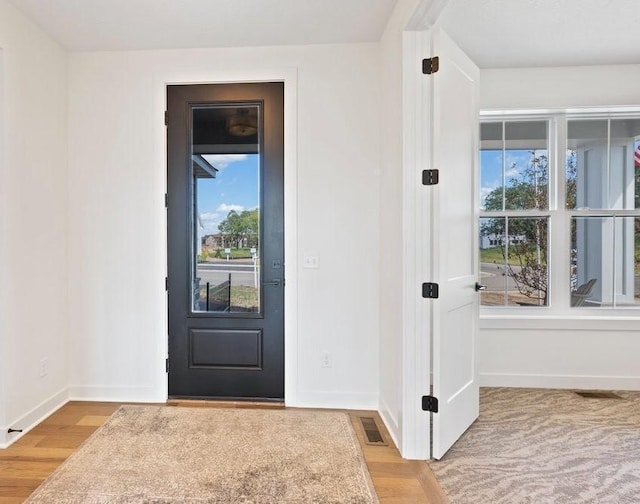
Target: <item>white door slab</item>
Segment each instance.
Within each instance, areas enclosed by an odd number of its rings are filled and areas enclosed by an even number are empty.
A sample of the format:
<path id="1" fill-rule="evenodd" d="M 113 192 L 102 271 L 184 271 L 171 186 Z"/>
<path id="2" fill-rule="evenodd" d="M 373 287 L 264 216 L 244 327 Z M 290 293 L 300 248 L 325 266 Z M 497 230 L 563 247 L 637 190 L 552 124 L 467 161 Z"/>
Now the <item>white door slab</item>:
<path id="1" fill-rule="evenodd" d="M 432 168 L 439 169 L 439 184 L 432 187 L 432 241 L 433 281 L 439 283 L 439 298 L 425 301 L 432 304 L 432 373 L 433 395 L 439 400 L 438 412 L 433 414 L 432 458 L 440 459 L 479 415 L 479 388 L 477 368 L 478 296 L 475 287 L 478 276 L 478 191 L 477 183 L 478 133 L 478 97 L 479 69 L 441 29 L 433 29 L 432 54 L 439 57 L 439 70 L 432 75 Z"/>

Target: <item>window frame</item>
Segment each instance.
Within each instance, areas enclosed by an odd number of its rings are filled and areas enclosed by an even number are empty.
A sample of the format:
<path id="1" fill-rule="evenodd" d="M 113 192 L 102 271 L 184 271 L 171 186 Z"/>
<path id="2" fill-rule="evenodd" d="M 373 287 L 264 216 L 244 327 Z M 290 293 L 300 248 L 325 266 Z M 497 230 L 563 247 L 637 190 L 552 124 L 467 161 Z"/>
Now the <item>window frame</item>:
<path id="1" fill-rule="evenodd" d="M 571 307 L 570 302 L 570 282 L 571 222 L 574 217 L 589 216 L 597 217 L 615 215 L 640 217 L 640 209 L 631 210 L 571 209 L 566 208 L 566 171 L 565 161 L 568 142 L 567 135 L 567 125 L 570 120 L 640 119 L 640 107 L 595 107 L 579 109 L 565 109 L 480 111 L 479 123 L 531 121 L 544 120 L 548 121 L 548 177 L 549 181 L 547 210 L 517 210 L 491 211 L 479 210 L 479 218 L 504 217 L 546 217 L 548 221 L 548 268 L 547 305 L 526 307 L 505 305 L 499 306 L 480 305 L 482 318 L 546 318 L 550 317 L 569 318 L 613 318 L 640 319 L 640 305 L 619 307 Z M 480 163 L 478 162 L 478 180 L 480 180 Z M 478 157 L 482 150 L 478 144 Z"/>

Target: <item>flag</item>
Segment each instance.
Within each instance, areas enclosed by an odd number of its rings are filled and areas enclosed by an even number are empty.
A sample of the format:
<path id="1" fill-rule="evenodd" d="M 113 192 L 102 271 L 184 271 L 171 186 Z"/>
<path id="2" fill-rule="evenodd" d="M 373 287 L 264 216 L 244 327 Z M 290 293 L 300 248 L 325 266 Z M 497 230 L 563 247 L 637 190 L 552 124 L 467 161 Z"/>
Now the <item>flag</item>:
<path id="1" fill-rule="evenodd" d="M 640 168 L 640 143 L 636 148 L 634 156 L 635 166 L 636 168 Z"/>

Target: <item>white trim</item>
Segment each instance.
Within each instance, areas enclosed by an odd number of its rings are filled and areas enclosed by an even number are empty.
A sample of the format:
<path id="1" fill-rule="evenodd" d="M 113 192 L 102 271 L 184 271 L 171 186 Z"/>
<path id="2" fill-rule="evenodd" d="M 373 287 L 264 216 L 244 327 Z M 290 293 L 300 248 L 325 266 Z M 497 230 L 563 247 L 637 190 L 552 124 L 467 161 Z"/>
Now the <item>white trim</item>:
<path id="1" fill-rule="evenodd" d="M 213 69 L 197 70 L 174 70 L 158 71 L 153 79 L 155 158 L 155 162 L 162 174 L 162 193 L 158 192 L 158 207 L 162 210 L 163 233 L 163 263 L 165 270 L 159 280 L 163 282 L 166 274 L 167 254 L 166 232 L 167 224 L 163 198 L 167 188 L 166 173 L 167 159 L 166 152 L 166 131 L 164 125 L 163 115 L 166 108 L 166 86 L 172 84 L 203 84 L 257 82 L 284 82 L 285 134 L 284 161 L 285 251 L 286 283 L 285 288 L 285 405 L 290 406 L 298 406 L 298 280 L 297 269 L 298 247 L 297 218 L 298 209 L 297 192 L 297 95 L 298 77 L 296 68 L 262 69 L 252 69 L 220 70 Z M 161 339 L 158 345 L 156 354 L 152 356 L 156 365 L 154 395 L 158 400 L 165 401 L 168 396 L 168 379 L 165 370 L 165 361 L 168 351 L 168 322 L 165 317 Z M 164 296 L 164 314 L 168 310 L 167 297 Z"/>
<path id="2" fill-rule="evenodd" d="M 528 307 L 504 306 L 488 306 L 481 307 L 480 320 L 494 320 L 498 319 L 509 320 L 535 320 L 539 319 L 550 320 L 571 320 L 576 321 L 587 320 L 621 321 L 619 320 L 635 321 L 636 325 L 640 319 L 640 306 L 624 306 L 595 308 L 585 307 L 569 307 L 568 296 L 563 304 L 566 308 L 562 308 L 560 304 L 554 309 L 550 306 Z"/>
<path id="3" fill-rule="evenodd" d="M 561 389 L 618 390 L 640 390 L 640 376 L 602 376 L 580 375 L 507 374 L 495 373 L 480 373 L 480 387 L 505 387 L 528 388 Z"/>
<path id="4" fill-rule="evenodd" d="M 69 400 L 69 391 L 66 387 L 62 389 L 20 417 L 8 423 L 8 426 L 0 426 L 3 438 L 0 438 L 0 449 L 6 448 L 12 444 L 56 411 L 66 404 Z M 7 432 L 9 428 L 20 429 L 24 432 L 8 434 Z"/>
<path id="5" fill-rule="evenodd" d="M 77 385 L 69 387 L 69 401 L 76 401 L 113 402 L 141 402 L 148 403 L 165 402 L 166 398 L 159 401 L 154 387 L 107 386 L 93 385 L 83 386 Z"/>
<path id="6" fill-rule="evenodd" d="M 7 214 L 5 192 L 7 170 L 5 170 L 6 157 L 5 140 L 5 73 L 4 50 L 0 46 L 0 238 L 0 321 L 7 321 L 5 312 L 7 308 L 5 270 L 10 267 L 5 258 L 5 245 L 6 241 L 5 222 L 5 215 Z M 0 449 L 6 445 L 8 437 L 6 432 L 8 428 L 1 427 L 6 420 L 6 384 L 7 365 L 5 361 L 8 355 L 7 346 L 8 332 L 5 328 L 4 323 L 0 322 L 0 357 L 0 392 Z"/>
<path id="7" fill-rule="evenodd" d="M 575 116 L 587 119 L 592 118 L 607 117 L 612 114 L 620 115 L 623 119 L 626 115 L 634 116 L 640 113 L 640 106 L 612 106 L 610 107 L 588 107 L 566 108 L 517 109 L 485 109 L 480 111 L 480 116 L 482 120 L 489 119 L 512 119 L 549 117 L 560 115 Z"/>
<path id="8" fill-rule="evenodd" d="M 298 108 L 297 95 L 297 71 L 293 69 L 286 72 L 283 78 L 285 85 L 285 118 L 284 123 L 285 131 L 284 174 L 285 238 L 285 265 L 286 269 L 285 304 L 285 404 L 289 406 L 296 406 L 298 398 L 298 316 L 298 238 L 297 231 L 298 227 L 297 218 L 299 210 L 297 196 L 298 192 L 297 181 L 297 112 Z"/>
<path id="9" fill-rule="evenodd" d="M 355 393 L 327 392 L 309 391 L 299 390 L 296 407 L 307 408 L 348 409 L 346 410 L 377 410 L 379 395 L 374 393 Z"/>
<path id="10" fill-rule="evenodd" d="M 428 167 L 430 156 L 429 125 L 430 101 L 430 81 L 421 74 L 421 61 L 430 51 L 430 32 L 407 32 L 403 32 L 403 189 L 403 312 L 402 403 L 400 453 L 405 459 L 427 459 L 430 455 L 430 415 L 420 409 L 420 397 L 429 393 L 429 378 L 431 369 L 430 328 L 430 316 L 427 306 L 421 298 L 421 283 L 428 273 L 431 257 L 428 244 L 431 228 L 426 212 L 427 202 L 420 179 L 422 170 Z"/>
<path id="11" fill-rule="evenodd" d="M 402 437 L 399 422 L 399 420 L 392 414 L 390 409 L 384 400 L 380 397 L 380 405 L 378 409 L 380 416 L 396 447 L 400 446 Z"/>
<path id="12" fill-rule="evenodd" d="M 585 330 L 615 332 L 621 332 L 638 331 L 638 317 L 619 317 L 607 316 L 603 313 L 599 315 L 556 316 L 550 313 L 546 316 L 547 308 L 529 308 L 529 314 L 512 314 L 509 309 L 505 308 L 505 313 L 508 309 L 509 313 L 494 315 L 483 314 L 480 318 L 480 329 L 533 330 L 576 331 Z M 536 316 L 531 314 L 531 310 L 540 311 L 540 315 Z M 590 314 L 595 310 L 586 309 Z M 610 313 L 617 310 L 606 310 Z M 575 308 L 576 311 L 582 311 L 582 309 Z"/>
<path id="13" fill-rule="evenodd" d="M 420 0 L 420 1 L 415 10 L 407 25 L 407 30 L 413 30 L 417 31 L 428 30 L 436 23 L 449 0 Z"/>

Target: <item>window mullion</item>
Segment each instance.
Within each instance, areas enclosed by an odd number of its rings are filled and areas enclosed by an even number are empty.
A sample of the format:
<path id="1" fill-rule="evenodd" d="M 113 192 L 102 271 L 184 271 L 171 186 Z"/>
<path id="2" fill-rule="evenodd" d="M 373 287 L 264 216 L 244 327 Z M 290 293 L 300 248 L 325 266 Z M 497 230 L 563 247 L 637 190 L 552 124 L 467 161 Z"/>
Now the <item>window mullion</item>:
<path id="1" fill-rule="evenodd" d="M 606 151 L 606 162 L 605 167 L 606 173 L 605 177 L 606 183 L 606 192 L 604 196 L 604 200 L 606 201 L 606 208 L 610 209 L 612 206 L 612 194 L 612 185 L 611 162 L 611 121 L 610 117 L 607 121 L 607 128 Z"/>
<path id="2" fill-rule="evenodd" d="M 502 210 L 506 210 L 506 144 L 505 135 L 506 125 L 504 121 L 502 123 L 502 175 L 501 173 L 502 179 Z"/>
<path id="3" fill-rule="evenodd" d="M 566 207 L 566 163 L 567 141 L 567 122 L 565 116 L 556 116 L 553 122 L 555 124 L 552 149 L 553 149 L 554 166 L 552 168 L 555 185 L 555 202 L 549 223 L 549 306 L 555 311 L 561 312 L 568 310 L 570 303 L 570 232 L 571 220 Z"/>
<path id="4" fill-rule="evenodd" d="M 554 209 L 562 211 L 566 210 L 566 166 L 567 142 L 567 122 L 565 116 L 559 116 L 554 119 L 555 129 L 555 137 L 553 140 L 553 145 L 555 162 L 554 166 L 555 186 L 555 192 L 556 196 Z"/>

